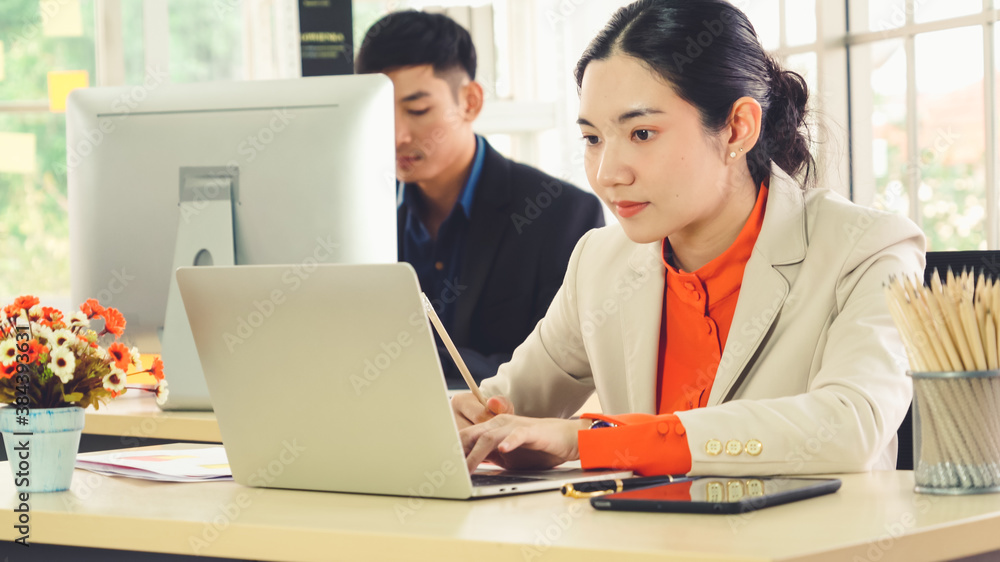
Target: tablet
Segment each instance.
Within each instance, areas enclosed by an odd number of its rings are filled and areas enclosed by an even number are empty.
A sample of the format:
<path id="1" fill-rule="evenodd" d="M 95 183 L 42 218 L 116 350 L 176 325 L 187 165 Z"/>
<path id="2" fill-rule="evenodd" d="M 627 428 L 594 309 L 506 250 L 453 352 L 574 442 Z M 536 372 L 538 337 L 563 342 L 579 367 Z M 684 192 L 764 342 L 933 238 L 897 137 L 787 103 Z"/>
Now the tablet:
<path id="1" fill-rule="evenodd" d="M 785 477 L 702 477 L 690 481 L 665 484 L 591 498 L 593 508 L 608 510 L 694 513 L 737 514 L 831 493 L 839 489 L 842 482 L 838 479 L 789 478 Z"/>

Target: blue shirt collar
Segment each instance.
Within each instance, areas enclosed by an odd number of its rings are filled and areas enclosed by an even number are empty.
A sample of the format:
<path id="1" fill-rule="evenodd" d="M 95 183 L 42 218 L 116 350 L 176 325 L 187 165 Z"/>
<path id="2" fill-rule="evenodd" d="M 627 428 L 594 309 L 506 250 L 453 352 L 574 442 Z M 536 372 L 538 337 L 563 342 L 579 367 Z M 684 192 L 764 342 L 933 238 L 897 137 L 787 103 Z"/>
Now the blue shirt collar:
<path id="1" fill-rule="evenodd" d="M 476 189 L 482 171 L 485 155 L 485 141 L 483 137 L 476 134 L 476 150 L 473 160 L 471 171 L 460 195 L 458 202 L 465 214 L 466 218 L 471 217 L 472 206 L 474 201 Z M 397 181 L 397 209 L 404 204 L 412 213 L 416 208 L 416 199 L 417 194 L 414 190 L 418 187 L 414 184 L 402 184 Z"/>

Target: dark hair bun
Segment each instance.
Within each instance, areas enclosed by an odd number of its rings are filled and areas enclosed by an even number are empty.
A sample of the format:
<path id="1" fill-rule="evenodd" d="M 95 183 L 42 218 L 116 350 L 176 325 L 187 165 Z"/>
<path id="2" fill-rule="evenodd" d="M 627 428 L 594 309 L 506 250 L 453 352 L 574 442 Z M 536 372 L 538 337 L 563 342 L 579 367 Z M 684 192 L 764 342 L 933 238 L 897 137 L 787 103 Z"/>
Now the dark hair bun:
<path id="1" fill-rule="evenodd" d="M 763 119 L 762 137 L 766 139 L 763 148 L 766 156 L 788 174 L 794 176 L 811 165 L 810 141 L 806 122 L 808 95 L 808 87 L 803 77 L 798 73 L 782 69 L 779 64 L 769 57 L 768 63 L 770 75 L 770 102 L 769 107 Z"/>
<path id="2" fill-rule="evenodd" d="M 747 155 L 747 165 L 755 178 L 764 177 L 771 172 L 771 161 L 793 178 L 804 170 L 807 183 L 813 172 L 813 157 L 809 150 L 809 130 L 806 124 L 807 105 L 809 101 L 809 87 L 799 73 L 783 69 L 771 56 L 765 55 L 768 75 L 768 88 L 767 103 L 757 144 Z"/>

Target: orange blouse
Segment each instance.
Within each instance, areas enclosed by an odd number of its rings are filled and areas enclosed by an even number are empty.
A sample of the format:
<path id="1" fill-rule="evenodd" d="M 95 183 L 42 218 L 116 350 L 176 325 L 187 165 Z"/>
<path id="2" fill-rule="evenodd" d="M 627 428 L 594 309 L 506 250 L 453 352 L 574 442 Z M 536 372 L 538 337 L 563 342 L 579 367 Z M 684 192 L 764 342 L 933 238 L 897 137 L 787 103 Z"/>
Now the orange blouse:
<path id="1" fill-rule="evenodd" d="M 582 417 L 608 421 L 618 427 L 581 431 L 578 435 L 580 457 L 583 468 L 605 468 L 630 469 L 642 474 L 683 474 L 691 470 L 691 457 L 683 425 L 673 413 L 706 406 L 731 326 L 746 263 L 751 255 L 762 225 L 767 196 L 767 186 L 761 186 L 754 209 L 734 242 L 725 252 L 694 272 L 685 272 L 672 265 L 672 252 L 668 239 L 663 241 L 663 261 L 666 271 L 658 355 L 657 406 L 658 415 L 634 414 L 611 416 L 586 414 Z"/>

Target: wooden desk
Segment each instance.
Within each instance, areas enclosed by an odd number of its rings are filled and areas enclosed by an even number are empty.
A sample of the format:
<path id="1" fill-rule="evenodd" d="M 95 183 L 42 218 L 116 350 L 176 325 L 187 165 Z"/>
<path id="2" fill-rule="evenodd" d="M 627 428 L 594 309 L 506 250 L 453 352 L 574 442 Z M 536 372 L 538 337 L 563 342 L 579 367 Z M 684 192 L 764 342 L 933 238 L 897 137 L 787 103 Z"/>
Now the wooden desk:
<path id="1" fill-rule="evenodd" d="M 912 473 L 902 471 L 841 475 L 844 485 L 838 493 L 743 515 L 728 516 L 605 512 L 593 510 L 585 500 L 572 500 L 551 492 L 469 501 L 454 501 L 246 488 L 232 482 L 172 484 L 104 477 L 77 470 L 71 491 L 30 496 L 30 542 L 150 552 L 271 560 L 475 560 L 479 562 L 498 560 L 587 562 L 670 560 L 771 561 L 912 561 L 950 559 L 1000 549 L 1000 494 L 955 497 L 914 495 Z M 0 540 L 14 540 L 15 491 L 6 466 L 0 466 Z"/>
<path id="2" fill-rule="evenodd" d="M 131 392 L 104 405 L 98 411 L 88 407 L 85 414 L 85 425 L 83 433 L 89 435 L 119 436 L 126 438 L 166 439 L 180 441 L 196 441 L 221 443 L 221 436 L 214 412 L 179 411 L 173 412 L 163 412 L 157 407 L 154 396 L 146 393 Z"/>

